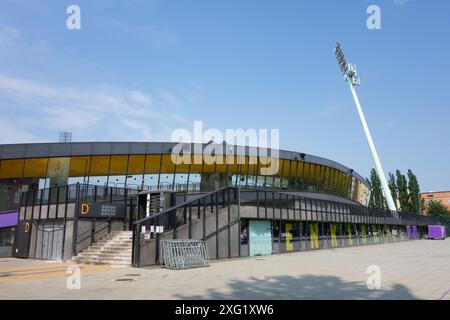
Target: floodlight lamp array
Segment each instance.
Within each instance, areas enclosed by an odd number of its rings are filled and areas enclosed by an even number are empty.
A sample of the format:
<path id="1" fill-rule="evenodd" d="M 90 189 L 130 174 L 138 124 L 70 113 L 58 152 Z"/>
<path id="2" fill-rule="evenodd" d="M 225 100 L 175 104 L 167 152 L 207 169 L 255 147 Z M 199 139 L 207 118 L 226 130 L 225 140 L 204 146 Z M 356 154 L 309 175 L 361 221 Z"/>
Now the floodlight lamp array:
<path id="1" fill-rule="evenodd" d="M 338 61 L 339 66 L 341 71 L 344 76 L 344 78 L 346 81 L 350 79 L 352 85 L 360 85 L 360 80 L 357 74 L 356 68 L 355 65 L 348 63 L 344 54 L 341 46 L 339 42 L 338 41 L 334 50 L 335 55 Z"/>

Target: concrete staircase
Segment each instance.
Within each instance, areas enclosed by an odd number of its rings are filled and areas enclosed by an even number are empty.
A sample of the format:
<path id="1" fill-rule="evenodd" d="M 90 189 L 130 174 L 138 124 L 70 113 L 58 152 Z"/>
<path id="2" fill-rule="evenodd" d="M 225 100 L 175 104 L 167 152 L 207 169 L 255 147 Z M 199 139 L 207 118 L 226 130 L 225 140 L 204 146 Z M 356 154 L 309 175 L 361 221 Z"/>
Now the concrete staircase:
<path id="1" fill-rule="evenodd" d="M 131 266 L 132 244 L 132 231 L 113 231 L 113 232 L 95 243 L 72 258 L 72 262 L 82 264 L 107 264 L 119 266 Z"/>

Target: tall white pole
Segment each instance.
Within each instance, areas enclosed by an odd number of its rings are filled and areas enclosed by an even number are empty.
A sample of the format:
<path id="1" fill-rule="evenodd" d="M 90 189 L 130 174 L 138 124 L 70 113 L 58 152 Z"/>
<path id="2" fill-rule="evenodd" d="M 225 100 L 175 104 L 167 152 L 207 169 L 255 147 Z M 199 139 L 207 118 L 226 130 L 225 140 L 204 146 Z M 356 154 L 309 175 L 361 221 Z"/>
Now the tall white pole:
<path id="1" fill-rule="evenodd" d="M 351 77 L 347 77 L 347 81 L 349 84 L 355 103 L 360 119 L 362 125 L 364 130 L 367 141 L 368 142 L 372 157 L 375 163 L 375 168 L 381 183 L 383 191 L 389 210 L 395 211 L 397 210 L 394 202 L 389 188 L 387 182 L 385 175 L 374 144 L 363 112 L 355 89 Z"/>

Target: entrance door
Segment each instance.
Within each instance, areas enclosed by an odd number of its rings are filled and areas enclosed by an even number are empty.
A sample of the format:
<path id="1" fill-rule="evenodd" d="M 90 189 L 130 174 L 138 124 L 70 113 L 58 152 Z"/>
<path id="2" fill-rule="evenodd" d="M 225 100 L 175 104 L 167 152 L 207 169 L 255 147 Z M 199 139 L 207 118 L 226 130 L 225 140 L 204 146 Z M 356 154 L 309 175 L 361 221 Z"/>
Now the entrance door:
<path id="1" fill-rule="evenodd" d="M 57 261 L 62 259 L 63 230 L 64 226 L 62 221 L 53 221 L 41 221 L 38 225 L 38 229 L 35 258 L 39 259 L 48 260 L 52 260 Z"/>
<path id="2" fill-rule="evenodd" d="M 267 255 L 272 254 L 272 242 L 271 221 L 261 221 L 249 220 L 249 240 L 250 256 Z"/>
<path id="3" fill-rule="evenodd" d="M 15 257 L 24 258 L 29 258 L 29 254 L 31 234 L 31 225 L 32 227 L 31 221 L 27 221 L 23 220 L 18 222 L 18 226 L 17 227 L 16 232 L 14 255 Z"/>

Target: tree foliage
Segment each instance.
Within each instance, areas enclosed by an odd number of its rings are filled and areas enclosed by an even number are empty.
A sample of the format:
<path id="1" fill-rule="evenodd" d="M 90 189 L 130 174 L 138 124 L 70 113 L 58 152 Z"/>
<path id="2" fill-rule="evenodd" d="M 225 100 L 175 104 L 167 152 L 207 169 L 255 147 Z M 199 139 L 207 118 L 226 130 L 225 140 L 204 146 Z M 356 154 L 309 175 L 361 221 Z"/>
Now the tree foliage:
<path id="1" fill-rule="evenodd" d="M 420 212 L 420 188 L 416 177 L 413 173 L 411 169 L 409 169 L 407 173 L 408 177 L 409 203 L 409 210 L 410 212 L 419 214 Z"/>
<path id="2" fill-rule="evenodd" d="M 434 216 L 439 216 L 441 217 L 446 216 L 450 216 L 450 210 L 443 204 L 439 201 L 430 201 L 428 204 L 428 214 Z"/>
<path id="3" fill-rule="evenodd" d="M 390 190 L 392 198 L 393 198 L 394 203 L 396 206 L 397 208 L 397 187 L 396 180 L 394 174 L 393 174 L 389 172 L 389 175 L 388 186 Z M 398 208 L 397 209 L 398 211 Z"/>
<path id="4" fill-rule="evenodd" d="M 388 186 L 394 202 L 398 211 L 416 213 L 424 212 L 425 206 L 423 200 L 420 196 L 420 187 L 417 178 L 410 168 L 407 173 L 407 177 L 398 170 L 396 170 L 395 174 L 389 172 Z M 383 193 L 381 183 L 375 169 L 371 169 L 370 180 L 372 188 L 372 191 L 369 203 L 369 207 L 382 208 L 387 208 L 386 200 Z"/>
<path id="5" fill-rule="evenodd" d="M 398 197 L 400 204 L 400 211 L 403 212 L 409 212 L 410 208 L 409 201 L 408 186 L 406 177 L 399 171 L 401 170 L 396 170 L 397 186 L 398 193 Z"/>
<path id="6" fill-rule="evenodd" d="M 373 208 L 384 208 L 386 207 L 386 203 L 385 198 L 382 191 L 381 182 L 377 174 L 375 169 L 372 169 L 371 172 L 370 176 L 370 180 L 372 188 L 371 197 L 370 196 L 369 206 Z"/>

